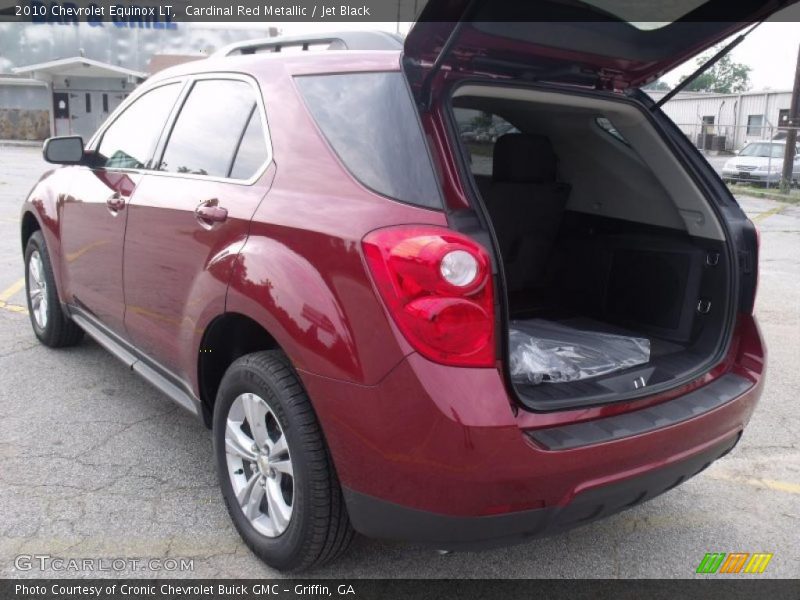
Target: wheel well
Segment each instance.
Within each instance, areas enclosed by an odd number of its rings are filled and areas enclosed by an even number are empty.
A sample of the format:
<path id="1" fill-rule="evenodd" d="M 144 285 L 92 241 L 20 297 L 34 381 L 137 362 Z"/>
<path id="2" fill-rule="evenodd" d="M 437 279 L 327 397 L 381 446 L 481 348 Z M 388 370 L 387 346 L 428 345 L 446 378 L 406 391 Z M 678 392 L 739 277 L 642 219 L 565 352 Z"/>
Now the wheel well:
<path id="1" fill-rule="evenodd" d="M 213 408 L 219 386 L 226 370 L 237 358 L 253 352 L 281 348 L 272 336 L 255 321 L 246 316 L 236 313 L 227 313 L 213 320 L 205 331 L 199 352 L 198 363 L 198 379 L 204 422 L 209 428 L 212 422 Z"/>
<path id="2" fill-rule="evenodd" d="M 23 216 L 21 226 L 21 231 L 22 251 L 24 255 L 28 240 L 35 231 L 40 230 L 40 226 L 35 216 L 30 212 L 26 212 Z"/>

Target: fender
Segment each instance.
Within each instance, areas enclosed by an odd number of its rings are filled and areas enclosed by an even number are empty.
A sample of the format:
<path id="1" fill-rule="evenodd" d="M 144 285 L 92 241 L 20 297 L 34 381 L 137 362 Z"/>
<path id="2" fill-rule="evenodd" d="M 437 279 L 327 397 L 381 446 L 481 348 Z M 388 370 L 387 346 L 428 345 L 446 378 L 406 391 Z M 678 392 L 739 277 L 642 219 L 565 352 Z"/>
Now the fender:
<path id="1" fill-rule="evenodd" d="M 31 232 L 31 218 L 35 219 L 38 229 L 42 231 L 51 261 L 59 297 L 62 303 L 67 302 L 70 297 L 61 247 L 61 205 L 64 200 L 64 191 L 69 189 L 73 173 L 71 167 L 62 167 L 46 171 L 32 188 L 22 206 L 20 218 L 22 251 L 24 255 L 26 238 Z"/>
<path id="2" fill-rule="evenodd" d="M 268 225 L 253 223 L 250 235 L 236 261 L 228 291 L 226 312 L 240 313 L 259 323 L 289 356 L 296 368 L 326 377 L 368 385 L 377 381 L 408 354 L 408 347 L 396 338 L 379 301 L 375 296 L 356 243 L 299 230 L 292 231 L 293 245 L 274 237 L 275 231 Z M 300 254 L 299 248 L 310 249 L 316 256 Z M 325 270 L 314 265 L 325 263 Z"/>

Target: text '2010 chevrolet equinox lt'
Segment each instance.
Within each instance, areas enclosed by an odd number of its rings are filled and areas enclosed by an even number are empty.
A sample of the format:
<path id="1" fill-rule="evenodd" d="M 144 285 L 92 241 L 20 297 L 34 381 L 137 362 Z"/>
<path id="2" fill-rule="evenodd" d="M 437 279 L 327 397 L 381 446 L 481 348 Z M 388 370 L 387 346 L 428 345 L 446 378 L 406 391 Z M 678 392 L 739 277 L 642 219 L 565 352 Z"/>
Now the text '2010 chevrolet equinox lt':
<path id="1" fill-rule="evenodd" d="M 480 3 L 465 17 L 454 2 L 432 0 L 405 40 L 386 34 L 361 32 L 311 39 L 274 38 L 230 46 L 210 58 L 161 71 L 137 89 L 87 143 L 76 137 L 51 138 L 44 145 L 45 160 L 64 166 L 45 173 L 23 205 L 22 238 L 31 323 L 38 340 L 51 347 L 74 345 L 87 334 L 211 428 L 221 492 L 235 526 L 251 550 L 276 569 L 303 569 L 332 560 L 346 549 L 354 534 L 424 543 L 439 549 L 467 549 L 517 542 L 577 526 L 645 501 L 685 481 L 735 447 L 764 385 L 765 351 L 753 313 L 757 279 L 757 232 L 708 163 L 639 87 L 744 26 L 781 7 L 781 3 L 742 3 L 725 9 L 744 11 L 723 23 L 684 18 L 642 29 L 621 20 L 579 18 L 591 5 L 570 2 L 571 22 L 512 22 L 502 11 L 520 11 L 510 0 Z M 292 46 L 328 48 L 321 52 L 277 52 Z"/>

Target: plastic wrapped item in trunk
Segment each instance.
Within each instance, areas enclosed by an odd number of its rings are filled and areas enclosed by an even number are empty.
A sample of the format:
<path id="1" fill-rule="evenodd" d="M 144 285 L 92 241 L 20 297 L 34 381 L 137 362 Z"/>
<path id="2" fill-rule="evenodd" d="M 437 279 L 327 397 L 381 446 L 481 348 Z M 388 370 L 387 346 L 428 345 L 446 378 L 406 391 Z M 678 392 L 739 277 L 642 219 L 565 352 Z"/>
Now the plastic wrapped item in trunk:
<path id="1" fill-rule="evenodd" d="M 532 384 L 567 382 L 580 380 L 607 374 L 630 367 L 647 363 L 650 357 L 650 339 L 579 330 L 557 323 L 539 319 L 521 321 L 512 321 L 510 332 L 510 371 L 513 382 Z"/>

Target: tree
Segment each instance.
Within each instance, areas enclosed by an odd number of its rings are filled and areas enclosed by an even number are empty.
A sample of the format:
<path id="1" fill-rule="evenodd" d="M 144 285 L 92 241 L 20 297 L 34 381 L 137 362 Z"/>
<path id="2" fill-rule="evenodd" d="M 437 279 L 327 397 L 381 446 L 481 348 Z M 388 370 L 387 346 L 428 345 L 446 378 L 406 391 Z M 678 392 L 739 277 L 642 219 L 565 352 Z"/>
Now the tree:
<path id="1" fill-rule="evenodd" d="M 672 89 L 670 85 L 660 79 L 658 79 L 642 87 L 644 90 L 657 91 L 668 91 Z"/>
<path id="2" fill-rule="evenodd" d="M 753 70 L 749 66 L 742 63 L 734 63 L 728 54 L 699 76 L 686 87 L 685 91 L 698 91 L 722 93 L 737 93 L 747 91 L 750 87 L 749 73 Z M 698 67 L 708 60 L 709 56 L 702 56 L 697 61 Z M 685 80 L 687 76 L 682 76 L 681 81 Z"/>

